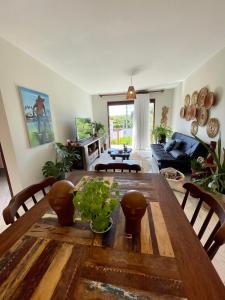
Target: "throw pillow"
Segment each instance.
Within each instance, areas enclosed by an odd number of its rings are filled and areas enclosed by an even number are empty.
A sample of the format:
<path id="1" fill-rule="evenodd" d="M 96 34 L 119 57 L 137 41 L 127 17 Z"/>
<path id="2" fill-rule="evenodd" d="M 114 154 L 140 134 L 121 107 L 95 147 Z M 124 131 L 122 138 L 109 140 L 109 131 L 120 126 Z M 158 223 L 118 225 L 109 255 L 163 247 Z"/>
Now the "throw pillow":
<path id="1" fill-rule="evenodd" d="M 175 139 L 175 145 L 173 146 L 173 150 L 177 150 L 181 148 L 183 141 L 179 139 Z"/>
<path id="2" fill-rule="evenodd" d="M 173 150 L 169 152 L 171 153 L 170 154 L 176 159 L 182 159 L 188 156 L 187 155 L 186 153 L 179 150 Z"/>
<path id="3" fill-rule="evenodd" d="M 167 152 L 172 150 L 175 143 L 175 140 L 168 140 L 164 146 L 164 150 L 167 151 Z"/>

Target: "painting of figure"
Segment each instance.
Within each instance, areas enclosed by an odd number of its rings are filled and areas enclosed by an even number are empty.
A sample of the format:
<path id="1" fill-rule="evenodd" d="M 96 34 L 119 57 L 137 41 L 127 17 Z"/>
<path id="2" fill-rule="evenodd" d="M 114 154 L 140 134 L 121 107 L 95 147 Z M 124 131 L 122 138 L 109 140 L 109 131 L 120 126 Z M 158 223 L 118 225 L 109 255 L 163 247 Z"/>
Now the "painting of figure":
<path id="1" fill-rule="evenodd" d="M 22 101 L 23 108 L 29 140 L 31 147 L 33 147 L 54 141 L 54 135 L 53 131 L 51 114 L 48 95 L 43 93 L 31 90 L 23 87 L 19 87 L 19 89 Z"/>

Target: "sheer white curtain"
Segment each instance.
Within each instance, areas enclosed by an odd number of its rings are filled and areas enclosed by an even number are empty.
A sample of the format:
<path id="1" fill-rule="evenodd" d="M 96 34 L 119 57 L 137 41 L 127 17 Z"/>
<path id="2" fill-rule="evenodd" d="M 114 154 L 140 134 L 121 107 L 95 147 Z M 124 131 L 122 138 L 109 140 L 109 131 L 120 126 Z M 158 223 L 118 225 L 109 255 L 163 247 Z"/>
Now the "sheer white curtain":
<path id="1" fill-rule="evenodd" d="M 150 121 L 149 100 L 149 94 L 138 94 L 136 100 L 134 100 L 134 106 L 133 127 L 133 145 L 132 145 L 134 150 L 145 150 L 149 148 L 150 142 Z"/>

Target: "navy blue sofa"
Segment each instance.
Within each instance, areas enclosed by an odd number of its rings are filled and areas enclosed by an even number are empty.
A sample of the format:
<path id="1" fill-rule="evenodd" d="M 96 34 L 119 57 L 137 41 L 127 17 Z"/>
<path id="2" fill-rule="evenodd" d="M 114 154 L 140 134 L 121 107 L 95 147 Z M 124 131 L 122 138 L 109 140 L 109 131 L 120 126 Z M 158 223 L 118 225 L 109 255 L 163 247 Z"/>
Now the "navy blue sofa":
<path id="1" fill-rule="evenodd" d="M 159 169 L 170 167 L 172 167 L 182 172 L 189 173 L 191 172 L 191 160 L 200 156 L 207 157 L 207 151 L 203 145 L 197 140 L 195 138 L 181 133 L 175 132 L 170 139 L 177 140 L 181 141 L 179 148 L 175 150 L 167 151 L 164 148 L 164 144 L 151 144 L 152 154 L 153 158 L 154 158 L 158 165 Z"/>

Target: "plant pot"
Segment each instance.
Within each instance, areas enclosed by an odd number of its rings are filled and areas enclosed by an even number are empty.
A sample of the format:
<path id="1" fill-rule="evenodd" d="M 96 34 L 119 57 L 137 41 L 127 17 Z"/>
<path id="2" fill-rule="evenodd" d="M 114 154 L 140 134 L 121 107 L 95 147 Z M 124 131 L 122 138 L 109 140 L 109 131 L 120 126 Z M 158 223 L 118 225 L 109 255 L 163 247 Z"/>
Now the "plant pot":
<path id="1" fill-rule="evenodd" d="M 64 180 L 65 178 L 65 173 L 61 173 L 63 174 L 58 175 L 56 179 L 60 181 L 60 180 Z"/>
<path id="2" fill-rule="evenodd" d="M 90 224 L 90 227 L 93 232 L 96 233 L 100 234 L 108 232 L 111 228 L 113 224 L 113 221 L 111 217 L 110 216 L 110 221 L 109 219 L 110 224 L 109 224 L 108 228 L 103 231 L 98 231 L 93 228 L 93 223 L 91 220 Z"/>
<path id="3" fill-rule="evenodd" d="M 166 135 L 165 134 L 161 134 L 158 138 L 158 142 L 161 143 L 165 143 L 166 141 Z"/>

